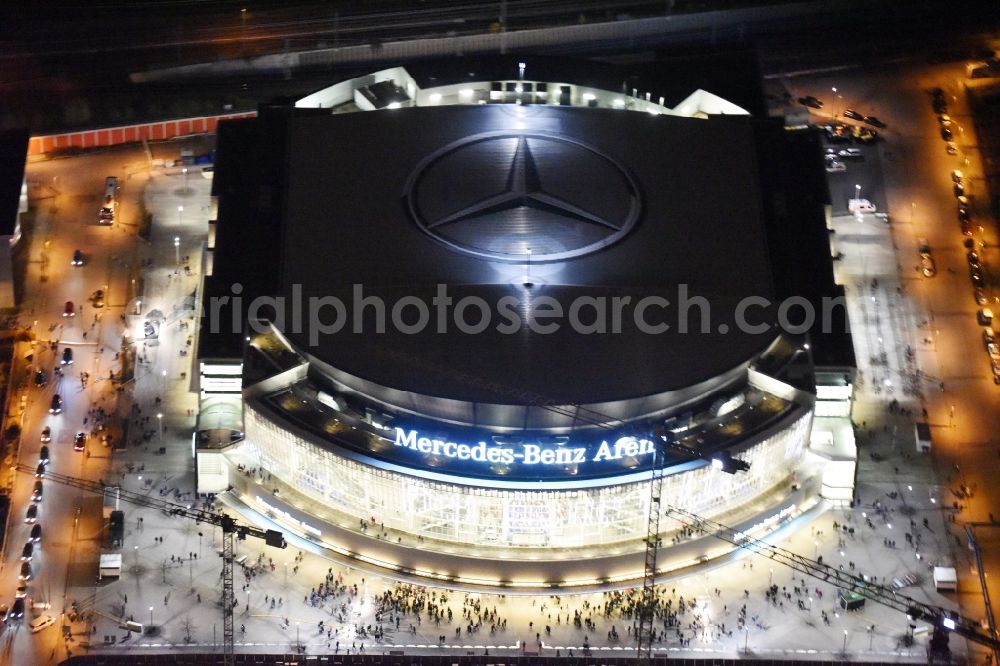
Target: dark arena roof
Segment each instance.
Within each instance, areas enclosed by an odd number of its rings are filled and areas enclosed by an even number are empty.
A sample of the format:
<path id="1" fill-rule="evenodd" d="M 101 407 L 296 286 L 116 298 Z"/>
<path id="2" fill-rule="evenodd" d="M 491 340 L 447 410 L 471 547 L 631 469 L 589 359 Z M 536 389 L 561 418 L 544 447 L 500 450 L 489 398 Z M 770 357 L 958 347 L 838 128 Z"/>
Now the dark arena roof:
<path id="1" fill-rule="evenodd" d="M 731 318 L 740 297 L 772 295 L 755 169 L 753 129 L 747 121 L 702 120 L 602 109 L 492 106 L 453 106 L 289 118 L 281 292 L 291 300 L 300 288 L 302 298 L 335 296 L 347 304 L 349 321 L 354 323 L 353 285 L 385 300 L 388 319 L 393 305 L 412 295 L 429 305 L 442 283 L 456 303 L 465 295 L 483 298 L 492 312 L 492 324 L 476 335 L 459 332 L 450 313 L 443 334 L 434 316 L 421 333 L 402 332 L 390 323 L 378 334 L 374 306 L 366 309 L 360 334 L 348 327 L 312 340 L 309 328 L 280 327 L 301 350 L 340 372 L 393 389 L 462 400 L 511 403 L 506 386 L 563 403 L 592 403 L 648 395 L 698 384 L 744 363 L 774 339 L 771 330 L 757 336 L 736 332 Z M 564 318 L 554 334 L 538 334 L 525 325 L 511 335 L 499 332 L 499 298 L 512 297 L 523 321 L 553 298 L 567 313 L 574 298 L 661 297 L 676 304 L 680 285 L 711 303 L 711 331 L 680 332 L 677 308 L 651 307 L 644 318 L 651 323 L 669 323 L 670 331 L 655 335 L 638 331 L 630 308 L 621 319 L 621 333 L 578 333 Z M 592 322 L 595 308 L 584 308 L 579 319 Z M 476 323 L 481 315 L 474 307 L 464 320 Z M 419 314 L 412 308 L 402 318 L 412 324 Z M 701 324 L 694 308 L 693 329 Z"/>
<path id="2" fill-rule="evenodd" d="M 779 122 L 736 114 L 695 118 L 614 108 L 607 97 L 595 106 L 427 103 L 348 113 L 333 112 L 324 104 L 299 109 L 281 101 L 262 106 L 257 119 L 220 124 L 216 193 L 219 197 L 219 221 L 213 273 L 206 283 L 206 296 L 232 296 L 232 284 L 241 284 L 243 319 L 271 319 L 310 364 L 310 382 L 320 390 L 365 396 L 414 415 L 466 424 L 547 429 L 567 422 L 538 408 L 545 405 L 586 405 L 597 416 L 626 420 L 691 405 L 741 381 L 745 367 L 776 341 L 774 301 L 802 292 L 810 301 L 830 293 L 832 272 L 822 211 L 822 172 L 813 137 L 793 137 Z M 650 81 L 653 91 L 679 101 L 683 91 L 669 92 L 670 60 L 636 67 L 578 63 L 579 78 L 568 60 L 529 61 L 533 73 L 557 81 L 586 81 L 609 92 L 625 82 Z M 407 66 L 420 89 L 441 85 L 454 96 L 464 84 L 518 69 L 516 57 Z M 243 334 L 201 335 L 200 357 L 240 356 Z M 284 297 L 284 309 L 247 307 L 255 296 Z M 695 81 L 715 93 L 708 70 L 694 68 L 681 88 Z M 757 329 L 740 331 L 734 317 L 747 298 L 757 299 L 741 313 Z M 738 103 L 754 111 L 762 106 L 746 85 Z M 415 90 L 387 81 L 385 89 L 413 99 Z M 638 303 L 648 304 L 640 319 L 667 331 L 639 330 Z"/>

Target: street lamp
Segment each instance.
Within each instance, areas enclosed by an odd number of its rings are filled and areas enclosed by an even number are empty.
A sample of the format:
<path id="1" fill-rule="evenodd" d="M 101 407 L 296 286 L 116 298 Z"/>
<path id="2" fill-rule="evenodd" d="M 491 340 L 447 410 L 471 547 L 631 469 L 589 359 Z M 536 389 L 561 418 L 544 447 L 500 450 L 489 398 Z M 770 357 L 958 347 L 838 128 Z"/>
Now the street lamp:
<path id="1" fill-rule="evenodd" d="M 179 237 L 174 237 L 173 243 L 175 250 L 175 264 L 179 265 L 180 261 L 179 251 L 180 241 Z"/>
<path id="2" fill-rule="evenodd" d="M 844 636 L 842 653 L 846 656 L 846 651 L 848 634 L 848 630 L 845 629 L 843 632 Z"/>
<path id="3" fill-rule="evenodd" d="M 288 565 L 288 561 L 284 562 L 284 582 L 286 587 L 287 587 L 287 583 Z"/>
<path id="4" fill-rule="evenodd" d="M 153 613 L 154 607 L 150 605 L 149 609 L 150 615 L 150 627 L 152 627 L 153 623 Z"/>
<path id="5" fill-rule="evenodd" d="M 182 168 L 182 173 L 184 177 L 184 192 L 186 193 L 188 189 L 188 170 L 186 167 Z"/>
<path id="6" fill-rule="evenodd" d="M 199 558 L 202 557 L 202 540 L 203 534 L 202 532 L 198 532 L 199 540 Z"/>
<path id="7" fill-rule="evenodd" d="M 241 22 L 241 57 L 245 57 L 246 53 L 246 30 L 247 8 L 241 8 L 240 12 Z"/>
<path id="8" fill-rule="evenodd" d="M 157 413 L 158 425 L 159 439 L 162 444 L 162 433 L 163 435 L 162 423 L 163 413 Z"/>
<path id="9" fill-rule="evenodd" d="M 183 205 L 180 205 L 177 207 L 179 224 L 182 224 L 183 218 L 182 216 L 184 209 Z"/>
<path id="10" fill-rule="evenodd" d="M 300 622 L 296 621 L 296 649 L 301 651 L 300 632 L 299 634 L 300 626 Z"/>
<path id="11" fill-rule="evenodd" d="M 814 541 L 814 559 L 818 559 L 818 541 Z"/>

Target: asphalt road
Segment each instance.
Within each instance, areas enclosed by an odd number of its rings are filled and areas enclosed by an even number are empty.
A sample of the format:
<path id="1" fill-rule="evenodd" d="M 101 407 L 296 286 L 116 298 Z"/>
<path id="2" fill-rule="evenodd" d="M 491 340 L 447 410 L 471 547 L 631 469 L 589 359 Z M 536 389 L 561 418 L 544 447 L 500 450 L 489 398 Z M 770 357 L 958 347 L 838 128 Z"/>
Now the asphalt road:
<path id="1" fill-rule="evenodd" d="M 73 436 L 80 431 L 90 433 L 94 419 L 84 422 L 92 405 L 113 408 L 115 391 L 108 379 L 108 370 L 120 371 L 115 359 L 123 331 L 120 320 L 135 259 L 135 227 L 122 223 L 134 223 L 139 215 L 133 199 L 138 193 L 137 183 L 126 179 L 132 164 L 146 163 L 140 149 L 88 157 L 88 169 L 65 169 L 60 161 L 35 164 L 30 170 L 31 193 L 38 207 L 31 243 L 27 285 L 28 299 L 22 310 L 21 324 L 31 325 L 38 338 L 32 361 L 22 368 L 27 399 L 19 461 L 34 467 L 39 460 L 40 432 L 45 425 L 51 427 L 51 470 L 62 474 L 100 478 L 108 465 L 110 452 L 93 436 L 87 444 L 88 453 L 73 452 Z M 24 623 L 10 623 L 0 640 L 0 653 L 12 664 L 46 664 L 58 644 L 60 612 L 72 601 L 65 598 L 65 588 L 93 581 L 103 533 L 99 498 L 43 480 L 43 499 L 39 504 L 38 522 L 43 528 L 42 542 L 35 549 L 27 591 L 30 602 L 50 602 L 57 624 L 33 636 L 26 625 L 33 615 L 28 611 Z M 19 474 L 14 490 L 10 528 L 0 576 L 0 599 L 12 605 L 20 567 L 21 551 L 32 526 L 23 522 L 35 478 L 29 474 Z M 123 185 L 118 222 L 110 227 L 96 225 L 97 213 L 107 175 L 117 175 Z M 66 347 L 73 348 L 74 364 L 65 367 L 61 379 L 54 372 Z M 105 289 L 105 307 L 96 309 L 87 299 L 97 289 Z M 50 381 L 39 389 L 30 378 L 38 368 L 46 370 Z M 61 394 L 64 406 L 62 414 L 49 415 L 52 395 Z M 87 261 L 82 267 L 71 266 L 71 257 L 75 249 L 82 250 Z M 75 317 L 62 317 L 66 300 L 72 300 L 78 310 Z M 80 378 L 82 371 L 91 374 L 85 388 Z M 46 341 L 58 341 L 56 352 L 50 350 Z"/>

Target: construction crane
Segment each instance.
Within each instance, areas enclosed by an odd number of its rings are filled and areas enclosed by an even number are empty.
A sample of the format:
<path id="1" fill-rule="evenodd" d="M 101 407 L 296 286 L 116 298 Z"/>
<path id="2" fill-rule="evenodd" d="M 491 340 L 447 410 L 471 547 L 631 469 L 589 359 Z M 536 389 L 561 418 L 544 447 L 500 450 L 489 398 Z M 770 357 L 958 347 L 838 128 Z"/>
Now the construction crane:
<path id="1" fill-rule="evenodd" d="M 664 510 L 661 504 L 662 484 L 666 469 L 668 451 L 679 455 L 686 460 L 705 458 L 703 453 L 676 443 L 670 431 L 662 428 L 654 432 L 653 439 L 655 444 L 653 465 L 651 472 L 649 506 L 645 547 L 643 586 L 637 610 L 637 624 L 635 633 L 638 658 L 649 661 L 652 657 L 653 627 L 656 608 L 655 581 L 657 572 L 657 559 L 660 546 L 660 517 Z M 711 458 L 713 466 L 728 473 L 749 470 L 749 464 L 726 453 L 720 453 Z"/>
<path id="2" fill-rule="evenodd" d="M 221 527 L 223 536 L 223 568 L 222 575 L 223 585 L 222 602 L 224 622 L 223 639 L 223 663 L 227 666 L 234 664 L 233 647 L 234 643 L 233 612 L 236 604 L 233 588 L 233 551 L 234 537 L 243 540 L 248 536 L 261 539 L 270 546 L 284 549 L 287 545 L 283 534 L 276 530 L 266 530 L 237 523 L 232 517 L 214 511 L 194 508 L 117 487 L 119 499 L 135 505 L 161 510 L 171 515 L 180 516 Z M 43 479 L 97 494 L 103 494 L 109 485 L 101 481 L 93 481 L 56 473 L 46 470 Z M 25 464 L 18 464 L 17 470 L 28 473 L 34 473 L 35 469 Z"/>
<path id="3" fill-rule="evenodd" d="M 668 515 L 696 531 L 704 533 L 769 559 L 815 579 L 835 585 L 840 589 L 857 593 L 874 602 L 904 613 L 913 622 L 920 620 L 930 623 L 933 628 L 929 650 L 932 659 L 947 658 L 949 634 L 953 633 L 984 646 L 995 652 L 1000 651 L 1000 643 L 993 630 L 984 631 L 978 622 L 943 608 L 915 600 L 875 581 L 843 571 L 825 563 L 804 557 L 784 548 L 776 546 L 725 525 L 674 506 L 661 506 L 659 492 L 664 474 L 664 462 L 667 448 L 676 449 L 676 445 L 667 442 L 657 447 L 658 453 L 652 482 L 649 530 L 656 530 L 647 535 L 646 567 L 641 605 L 639 609 L 640 625 L 637 635 L 637 656 L 648 661 L 652 656 L 652 626 L 656 605 L 654 585 L 660 513 Z M 746 470 L 743 463 L 731 468 L 731 473 Z M 716 466 L 728 472 L 726 464 L 713 462 Z"/>

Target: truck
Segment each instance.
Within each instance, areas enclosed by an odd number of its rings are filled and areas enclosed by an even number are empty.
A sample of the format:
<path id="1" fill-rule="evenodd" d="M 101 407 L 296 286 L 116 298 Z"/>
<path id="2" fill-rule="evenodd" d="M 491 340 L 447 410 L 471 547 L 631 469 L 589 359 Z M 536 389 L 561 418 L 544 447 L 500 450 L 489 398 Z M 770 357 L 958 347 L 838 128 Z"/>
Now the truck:
<path id="1" fill-rule="evenodd" d="M 931 430 L 929 424 L 925 422 L 916 422 L 914 426 L 915 430 L 915 442 L 917 452 L 924 453 L 930 452 L 932 445 L 932 441 Z"/>
<path id="2" fill-rule="evenodd" d="M 125 523 L 124 512 L 120 510 L 111 511 L 108 522 L 108 540 L 112 548 L 121 548 L 124 537 L 124 531 Z"/>
<path id="3" fill-rule="evenodd" d="M 1000 60 L 993 58 L 988 60 L 969 63 L 967 66 L 967 76 L 970 78 L 991 78 L 1000 77 Z"/>
<path id="4" fill-rule="evenodd" d="M 957 591 L 957 573 L 955 567 L 939 566 L 933 567 L 933 577 L 936 591 Z"/>
<path id="5" fill-rule="evenodd" d="M 102 206 L 99 211 L 98 218 L 99 225 L 113 225 L 117 208 L 118 186 L 118 180 L 116 176 L 108 176 L 106 180 Z"/>
<path id="6" fill-rule="evenodd" d="M 106 578 L 119 578 L 121 574 L 122 562 L 122 553 L 102 552 L 100 556 L 99 573 L 98 580 L 102 580 Z"/>

